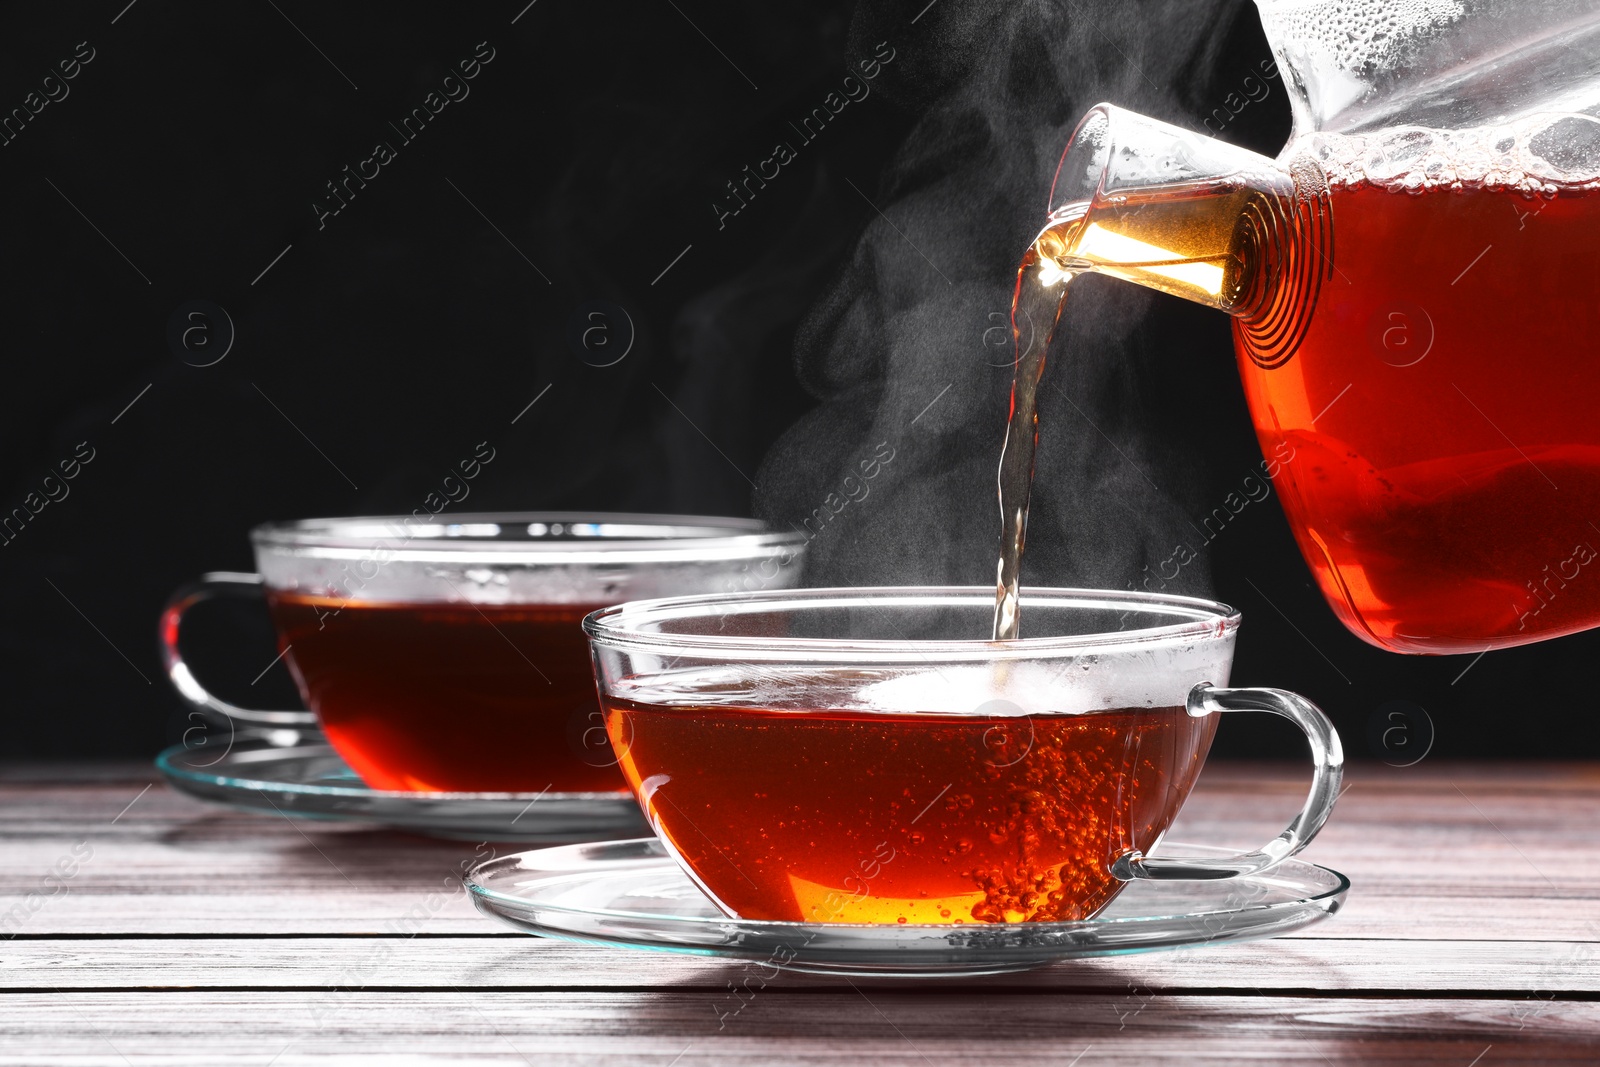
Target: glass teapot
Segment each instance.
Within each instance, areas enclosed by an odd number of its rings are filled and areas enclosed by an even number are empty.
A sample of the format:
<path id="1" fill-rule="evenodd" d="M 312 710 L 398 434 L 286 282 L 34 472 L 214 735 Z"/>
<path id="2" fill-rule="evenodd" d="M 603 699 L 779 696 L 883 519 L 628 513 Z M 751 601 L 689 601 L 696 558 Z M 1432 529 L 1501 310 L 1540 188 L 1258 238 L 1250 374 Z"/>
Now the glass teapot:
<path id="1" fill-rule="evenodd" d="M 1259 442 L 1280 468 L 1274 479 L 1299 546 L 1333 610 L 1351 631 L 1379 648 L 1412 653 L 1484 652 L 1600 626 L 1600 7 L 1591 0 L 1347 0 L 1335 3 L 1257 0 L 1294 111 L 1291 141 L 1276 161 L 1104 104 L 1084 117 L 1061 159 L 1030 283 L 1050 285 L 1081 271 L 1105 273 L 1213 306 L 1232 314 L 1238 366 Z"/>

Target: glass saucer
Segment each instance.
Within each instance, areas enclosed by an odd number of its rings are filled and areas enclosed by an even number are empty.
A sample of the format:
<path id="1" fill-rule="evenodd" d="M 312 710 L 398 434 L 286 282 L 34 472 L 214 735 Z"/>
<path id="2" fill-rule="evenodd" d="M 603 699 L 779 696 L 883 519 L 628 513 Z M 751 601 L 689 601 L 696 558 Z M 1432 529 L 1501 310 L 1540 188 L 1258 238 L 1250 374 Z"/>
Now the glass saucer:
<path id="1" fill-rule="evenodd" d="M 1154 950 L 1189 948 L 1272 937 L 1306 926 L 1338 911 L 1351 883 L 1339 872 L 1291 859 L 1258 876 L 1210 882 L 1134 881 L 1095 919 L 1076 922 L 950 925 L 814 924 L 741 920 L 725 916 L 687 877 L 655 837 L 533 850 L 492 860 L 473 869 L 465 881 L 479 910 L 527 932 L 579 942 L 745 960 L 780 969 L 851 976 L 954 977 L 1021 971 L 1060 960 Z M 1160 855 L 1206 860 L 1233 854 L 1227 850 L 1174 844 L 1160 849 Z"/>
<path id="2" fill-rule="evenodd" d="M 318 730 L 299 729 L 270 731 L 266 736 L 236 739 L 219 758 L 214 746 L 172 746 L 157 757 L 155 765 L 177 791 L 248 812 L 364 822 L 456 840 L 555 843 L 625 837 L 649 830 L 633 798 L 629 793 L 425 793 L 375 790 L 364 784 L 336 753 Z"/>

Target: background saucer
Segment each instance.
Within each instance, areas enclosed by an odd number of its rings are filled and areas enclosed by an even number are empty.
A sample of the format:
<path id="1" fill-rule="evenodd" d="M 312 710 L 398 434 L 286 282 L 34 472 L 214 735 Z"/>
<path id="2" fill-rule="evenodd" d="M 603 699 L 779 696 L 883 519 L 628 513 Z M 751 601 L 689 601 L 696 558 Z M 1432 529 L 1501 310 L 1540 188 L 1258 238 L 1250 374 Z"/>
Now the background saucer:
<path id="1" fill-rule="evenodd" d="M 263 737 L 240 738 L 227 747 L 213 743 L 197 747 L 175 746 L 158 755 L 155 765 L 176 789 L 195 797 L 251 812 L 367 822 L 452 839 L 560 843 L 624 837 L 650 832 L 634 800 L 629 793 L 422 793 L 374 790 L 363 783 L 316 730 L 279 730 Z"/>

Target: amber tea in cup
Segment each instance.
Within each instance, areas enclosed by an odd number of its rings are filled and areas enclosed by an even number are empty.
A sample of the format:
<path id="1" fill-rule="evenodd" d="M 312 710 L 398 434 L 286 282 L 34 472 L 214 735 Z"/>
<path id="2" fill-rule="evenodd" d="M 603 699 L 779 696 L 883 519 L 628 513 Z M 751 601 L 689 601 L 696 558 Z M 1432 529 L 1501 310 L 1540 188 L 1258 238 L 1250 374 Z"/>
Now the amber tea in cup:
<path id="1" fill-rule="evenodd" d="M 259 575 L 211 575 L 174 596 L 164 619 L 163 638 L 169 671 L 178 689 L 202 708 L 254 726 L 307 725 L 307 712 L 258 712 L 229 705 L 201 689 L 176 648 L 180 618 L 206 595 L 264 593 L 279 637 L 280 653 L 331 746 L 370 787 L 406 791 L 568 793 L 615 792 L 626 789 L 607 741 L 581 619 L 598 608 L 632 598 L 792 585 L 798 576 L 802 535 L 772 532 L 750 520 L 594 514 L 501 514 L 424 521 L 401 517 L 316 520 L 259 527 L 252 534 Z"/>
<path id="2" fill-rule="evenodd" d="M 721 909 L 739 918 L 814 923 L 967 923 L 1071 921 L 1093 917 L 1133 878 L 1225 878 L 1264 870 L 1301 848 L 1323 822 L 1337 793 L 1342 757 L 1331 724 L 1307 700 L 1280 691 L 1215 689 L 1227 679 L 1239 615 L 1222 605 L 1187 598 L 1076 590 L 1026 590 L 1022 599 L 1035 637 L 1002 643 L 982 639 L 994 609 L 991 589 L 856 589 L 688 598 L 609 608 L 588 619 L 608 731 L 629 785 L 668 850 Z M 1217 863 L 1197 864 L 1151 856 L 1199 776 L 1220 711 L 1265 710 L 1292 718 L 1310 738 L 1317 776 L 1306 808 L 1285 833 L 1265 848 Z"/>
<path id="3" fill-rule="evenodd" d="M 599 604 L 516 605 L 437 602 L 342 602 L 336 598 L 267 590 L 268 605 L 298 687 L 332 745 L 365 782 L 382 789 L 445 791 L 526 791 L 527 786 L 562 792 L 604 791 L 622 788 L 608 750 L 597 745 L 603 738 L 580 620 Z"/>

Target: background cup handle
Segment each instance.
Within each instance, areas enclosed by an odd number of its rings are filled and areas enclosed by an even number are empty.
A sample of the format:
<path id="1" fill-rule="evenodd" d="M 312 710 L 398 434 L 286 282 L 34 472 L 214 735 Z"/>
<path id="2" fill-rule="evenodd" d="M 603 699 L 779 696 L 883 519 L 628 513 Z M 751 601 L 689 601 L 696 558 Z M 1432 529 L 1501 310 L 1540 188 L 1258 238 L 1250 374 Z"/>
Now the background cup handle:
<path id="1" fill-rule="evenodd" d="M 271 729 L 315 727 L 317 723 L 314 713 L 303 709 L 271 710 L 245 708 L 224 701 L 208 692 L 197 680 L 183 659 L 179 649 L 179 634 L 183 615 L 198 602 L 216 597 L 264 600 L 265 590 L 262 577 L 258 574 L 233 572 L 211 572 L 176 590 L 163 608 L 159 630 L 163 663 L 169 679 L 183 697 L 202 711 L 242 724 Z"/>
<path id="2" fill-rule="evenodd" d="M 1197 717 L 1220 712 L 1264 711 L 1290 719 L 1305 733 L 1311 749 L 1314 771 L 1311 789 L 1302 811 L 1278 837 L 1260 849 L 1208 864 L 1146 856 L 1137 850 L 1129 850 L 1112 865 L 1111 872 L 1118 879 L 1199 880 L 1229 879 L 1266 871 L 1306 846 L 1325 823 L 1341 790 L 1343 758 L 1342 747 L 1336 731 L 1326 715 L 1308 699 L 1287 691 L 1267 688 L 1223 689 L 1202 682 L 1190 691 L 1186 704 L 1189 715 Z"/>

